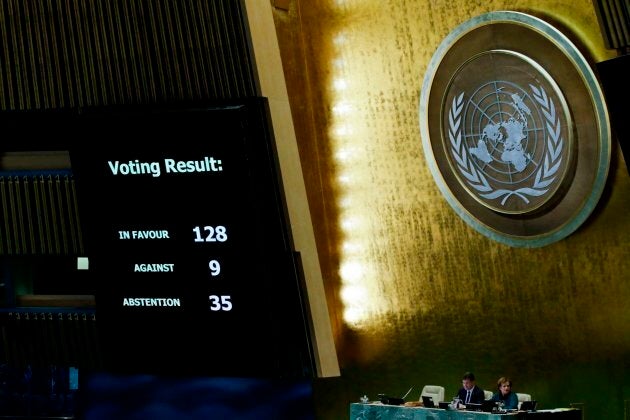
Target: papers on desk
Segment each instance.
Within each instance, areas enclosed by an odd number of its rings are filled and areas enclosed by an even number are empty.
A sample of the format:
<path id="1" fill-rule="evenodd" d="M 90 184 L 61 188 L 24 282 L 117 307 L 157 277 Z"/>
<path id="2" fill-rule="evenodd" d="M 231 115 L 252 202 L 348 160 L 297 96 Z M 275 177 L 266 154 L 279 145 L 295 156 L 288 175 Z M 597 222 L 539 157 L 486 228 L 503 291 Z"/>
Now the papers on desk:
<path id="1" fill-rule="evenodd" d="M 549 409 L 537 410 L 537 412 L 544 412 L 553 413 L 560 412 L 571 411 L 576 410 L 573 408 L 557 408 L 553 409 Z"/>

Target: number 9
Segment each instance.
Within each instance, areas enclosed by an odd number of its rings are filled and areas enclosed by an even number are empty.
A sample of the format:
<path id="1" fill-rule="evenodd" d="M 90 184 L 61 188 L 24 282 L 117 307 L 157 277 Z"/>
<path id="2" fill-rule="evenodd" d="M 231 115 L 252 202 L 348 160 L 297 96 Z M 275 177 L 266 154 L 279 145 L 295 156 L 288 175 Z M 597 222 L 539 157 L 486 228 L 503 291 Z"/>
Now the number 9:
<path id="1" fill-rule="evenodd" d="M 209 267 L 211 276 L 218 276 L 221 270 L 220 263 L 216 260 L 210 260 L 208 265 Z"/>

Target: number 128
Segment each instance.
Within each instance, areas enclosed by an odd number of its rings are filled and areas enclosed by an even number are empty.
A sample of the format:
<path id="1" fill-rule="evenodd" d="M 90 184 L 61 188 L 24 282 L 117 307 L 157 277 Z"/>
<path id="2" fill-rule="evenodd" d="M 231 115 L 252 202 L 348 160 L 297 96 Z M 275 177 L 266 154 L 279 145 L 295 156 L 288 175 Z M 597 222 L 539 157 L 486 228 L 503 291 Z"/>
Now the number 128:
<path id="1" fill-rule="evenodd" d="M 198 226 L 193 227 L 194 237 L 194 242 L 226 242 L 228 238 L 227 231 L 225 226 L 204 226 L 203 229 L 206 235 L 202 235 L 202 229 Z"/>

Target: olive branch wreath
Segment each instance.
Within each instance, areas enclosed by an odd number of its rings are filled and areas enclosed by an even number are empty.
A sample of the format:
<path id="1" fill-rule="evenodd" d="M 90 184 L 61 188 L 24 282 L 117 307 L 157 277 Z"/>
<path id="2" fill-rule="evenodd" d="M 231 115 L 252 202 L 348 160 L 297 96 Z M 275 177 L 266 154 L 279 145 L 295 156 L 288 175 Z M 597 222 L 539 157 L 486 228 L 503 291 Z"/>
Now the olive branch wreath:
<path id="1" fill-rule="evenodd" d="M 547 142 L 547 151 L 543 165 L 538 170 L 532 185 L 514 190 L 506 189 L 492 189 L 482 171 L 478 170 L 472 159 L 468 155 L 466 148 L 462 142 L 461 119 L 461 113 L 463 109 L 464 92 L 454 99 L 449 114 L 449 138 L 451 145 L 451 151 L 461 174 L 466 178 L 469 185 L 479 192 L 480 197 L 492 200 L 496 198 L 503 197 L 500 203 L 504 205 L 509 197 L 513 195 L 521 198 L 525 203 L 529 203 L 527 196 L 541 196 L 548 191 L 548 187 L 555 179 L 555 175 L 560 166 L 562 159 L 563 140 L 561 136 L 560 121 L 556 119 L 556 110 L 552 99 L 548 97 L 544 89 L 530 85 L 534 98 L 540 105 L 546 120 L 546 126 L 548 135 Z"/>

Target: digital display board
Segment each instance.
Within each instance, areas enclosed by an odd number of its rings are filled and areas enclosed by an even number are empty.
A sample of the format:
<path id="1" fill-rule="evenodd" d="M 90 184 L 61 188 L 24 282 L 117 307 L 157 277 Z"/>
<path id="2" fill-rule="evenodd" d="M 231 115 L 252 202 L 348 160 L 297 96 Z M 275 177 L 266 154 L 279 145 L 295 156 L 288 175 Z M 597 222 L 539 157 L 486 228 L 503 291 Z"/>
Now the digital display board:
<path id="1" fill-rule="evenodd" d="M 258 99 L 243 103 L 181 109 L 107 111 L 101 110 L 81 113 L 79 126 L 92 136 L 90 147 L 76 149 L 71 158 L 80 194 L 89 203 L 88 240 L 90 271 L 97 274 L 96 301 L 110 366 L 127 370 L 185 373 L 279 376 L 304 373 L 304 367 L 309 368 L 308 341 L 297 268 L 289 231 L 285 222 L 281 188 L 275 162 L 273 139 L 266 122 L 266 100 Z"/>
<path id="2" fill-rule="evenodd" d="M 236 102 L 170 107 L 124 107 L 81 109 L 56 116 L 54 125 L 35 129 L 40 135 L 52 129 L 56 142 L 36 141 L 33 147 L 67 147 L 75 180 L 90 281 L 94 283 L 99 339 L 106 370 L 133 373 L 241 376 L 295 377 L 312 375 L 314 371 L 298 254 L 294 251 L 285 214 L 282 186 L 276 164 L 273 134 L 268 123 L 267 99 L 254 98 Z M 37 116 L 29 120 L 37 127 Z"/>

